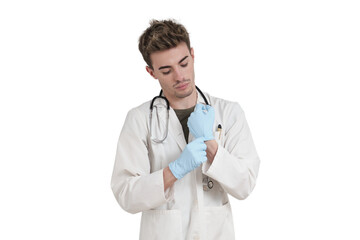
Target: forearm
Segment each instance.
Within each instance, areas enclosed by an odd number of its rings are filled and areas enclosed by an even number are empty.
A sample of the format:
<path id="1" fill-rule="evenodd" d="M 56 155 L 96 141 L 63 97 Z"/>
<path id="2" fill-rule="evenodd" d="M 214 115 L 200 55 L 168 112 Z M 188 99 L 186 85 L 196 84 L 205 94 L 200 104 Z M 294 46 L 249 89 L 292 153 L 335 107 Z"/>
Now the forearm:
<path id="1" fill-rule="evenodd" d="M 204 174 L 219 182 L 226 192 L 230 194 L 234 197 L 238 199 L 245 199 L 252 191 L 255 186 L 260 162 L 259 157 L 255 154 L 249 154 L 249 155 L 240 157 L 230 153 L 225 149 L 223 147 L 219 147 L 215 159 L 211 165 L 207 164 L 202 169 Z"/>
<path id="2" fill-rule="evenodd" d="M 218 142 L 217 144 L 216 140 L 211 140 L 209 141 L 205 141 L 205 143 L 207 146 L 206 152 L 207 154 L 207 158 L 210 163 L 210 165 L 213 161 L 216 155 L 218 148 Z"/>
<path id="3" fill-rule="evenodd" d="M 126 211 L 131 213 L 135 213 L 144 211 L 155 208 L 163 204 L 167 201 L 167 197 L 164 193 L 163 186 L 163 171 L 162 169 L 152 173 L 148 174 L 141 174 L 137 172 L 130 173 L 130 171 L 123 171 L 117 168 L 116 168 L 112 177 L 111 186 L 114 193 L 115 197 L 122 208 Z"/>
<path id="4" fill-rule="evenodd" d="M 166 167 L 166 169 L 165 167 L 163 171 L 164 187 L 164 191 L 165 191 L 174 184 L 177 179 L 176 178 L 172 173 L 170 169 L 168 168 L 170 167 Z"/>

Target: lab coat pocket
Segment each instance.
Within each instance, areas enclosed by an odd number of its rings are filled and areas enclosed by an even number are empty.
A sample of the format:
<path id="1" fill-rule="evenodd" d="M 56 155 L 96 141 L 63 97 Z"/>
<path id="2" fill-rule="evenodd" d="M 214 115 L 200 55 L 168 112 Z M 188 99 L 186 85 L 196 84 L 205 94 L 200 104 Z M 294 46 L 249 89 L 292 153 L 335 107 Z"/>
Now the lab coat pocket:
<path id="1" fill-rule="evenodd" d="M 140 240 L 183 240 L 182 229 L 182 219 L 180 210 L 150 210 L 142 213 L 140 232 Z"/>
<path id="2" fill-rule="evenodd" d="M 229 202 L 224 205 L 220 207 L 204 207 L 204 211 L 206 222 L 205 228 L 206 228 L 207 240 L 234 240 L 235 238 L 234 233 L 234 229 L 231 210 L 230 204 Z"/>

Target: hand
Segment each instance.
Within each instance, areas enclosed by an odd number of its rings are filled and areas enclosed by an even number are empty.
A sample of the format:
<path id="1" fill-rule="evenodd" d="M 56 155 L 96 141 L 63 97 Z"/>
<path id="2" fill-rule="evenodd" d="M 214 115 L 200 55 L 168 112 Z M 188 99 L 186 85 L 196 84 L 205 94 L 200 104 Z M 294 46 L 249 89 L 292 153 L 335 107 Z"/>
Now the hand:
<path id="1" fill-rule="evenodd" d="M 174 161 L 169 164 L 169 168 L 174 176 L 178 179 L 180 179 L 190 172 L 194 169 L 198 167 L 204 162 L 207 160 L 206 153 L 206 145 L 204 142 L 204 138 L 198 138 L 188 144 L 187 145 L 182 153 L 178 159 Z"/>
<path id="2" fill-rule="evenodd" d="M 195 138 L 204 137 L 205 141 L 213 140 L 214 139 L 213 132 L 213 126 L 215 117 L 215 113 L 214 108 L 213 108 L 209 105 L 205 105 L 198 103 L 200 104 L 197 104 L 194 111 L 190 116 L 188 120 L 187 124 L 191 133 Z"/>

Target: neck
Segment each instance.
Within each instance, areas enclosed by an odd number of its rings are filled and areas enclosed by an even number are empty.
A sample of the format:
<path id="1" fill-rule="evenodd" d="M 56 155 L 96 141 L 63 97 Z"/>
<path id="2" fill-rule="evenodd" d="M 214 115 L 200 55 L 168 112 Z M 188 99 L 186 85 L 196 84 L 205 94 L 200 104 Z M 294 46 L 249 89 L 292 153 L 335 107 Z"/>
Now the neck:
<path id="1" fill-rule="evenodd" d="M 168 99 L 171 107 L 174 109 L 187 109 L 192 107 L 196 105 L 197 99 L 197 92 L 195 88 L 191 95 L 188 96 L 184 98 L 182 98 Z"/>

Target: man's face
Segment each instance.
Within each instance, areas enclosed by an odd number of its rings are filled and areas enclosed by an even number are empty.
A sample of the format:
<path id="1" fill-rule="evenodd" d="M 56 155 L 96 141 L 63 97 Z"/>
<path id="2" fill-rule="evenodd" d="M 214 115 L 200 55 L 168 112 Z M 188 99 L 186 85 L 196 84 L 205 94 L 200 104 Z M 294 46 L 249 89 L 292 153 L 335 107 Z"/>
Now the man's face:
<path id="1" fill-rule="evenodd" d="M 162 89 L 165 95 L 169 100 L 180 100 L 181 98 L 185 98 L 191 95 L 195 89 L 194 74 L 194 53 L 192 48 L 190 53 L 186 43 L 181 43 L 175 47 L 170 49 L 152 53 L 150 56 L 153 65 L 153 69 L 146 67 L 146 70 L 156 79 L 158 79 Z"/>

